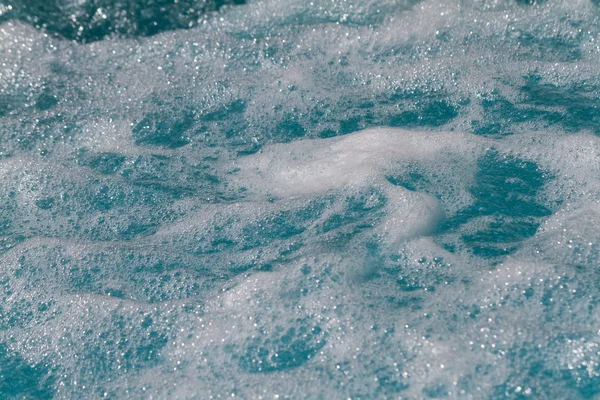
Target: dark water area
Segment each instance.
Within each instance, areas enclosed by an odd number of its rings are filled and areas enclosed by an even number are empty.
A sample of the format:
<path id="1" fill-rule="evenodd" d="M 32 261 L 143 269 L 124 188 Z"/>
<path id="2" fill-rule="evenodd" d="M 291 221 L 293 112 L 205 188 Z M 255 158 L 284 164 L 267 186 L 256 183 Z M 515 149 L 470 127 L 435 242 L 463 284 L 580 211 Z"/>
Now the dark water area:
<path id="1" fill-rule="evenodd" d="M 6 0 L 2 5 L 5 11 L 0 17 L 0 21 L 13 19 L 23 21 L 58 37 L 83 43 L 101 40 L 107 37 L 127 37 L 150 36 L 164 31 L 193 28 L 207 13 L 216 12 L 224 6 L 244 4 L 245 0 L 138 0 L 87 0 L 83 1 L 61 0 Z"/>

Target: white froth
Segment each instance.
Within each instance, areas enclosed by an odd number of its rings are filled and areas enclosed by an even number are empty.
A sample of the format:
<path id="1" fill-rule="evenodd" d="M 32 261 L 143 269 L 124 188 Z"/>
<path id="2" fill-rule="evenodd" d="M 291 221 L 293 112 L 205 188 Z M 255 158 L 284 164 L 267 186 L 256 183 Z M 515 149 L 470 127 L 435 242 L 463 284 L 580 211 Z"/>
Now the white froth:
<path id="1" fill-rule="evenodd" d="M 320 139 L 297 141 L 290 144 L 277 144 L 264 149 L 260 154 L 242 159 L 239 164 L 243 171 L 239 175 L 240 185 L 247 185 L 256 191 L 263 191 L 267 194 L 282 197 L 322 194 L 330 190 L 354 189 L 369 185 L 383 185 L 387 173 L 391 173 L 396 164 L 418 160 L 424 162 L 432 161 L 446 153 L 462 153 L 467 156 L 473 156 L 472 152 L 486 140 L 463 133 L 416 132 L 397 129 L 378 128 L 363 131 L 349 135 L 330 139 Z"/>
<path id="2" fill-rule="evenodd" d="M 192 29 L 127 40 L 107 40 L 85 45 L 59 40 L 18 21 L 0 24 L 0 108 L 0 119 L 0 192 L 15 203 L 4 210 L 0 224 L 10 239 L 0 255 L 3 297 L 2 314 L 18 316 L 0 336 L 30 364 L 45 363 L 57 375 L 57 398 L 92 398 L 108 392 L 107 397 L 192 399 L 203 397 L 294 398 L 405 397 L 490 398 L 499 384 L 506 393 L 526 393 L 532 381 L 525 376 L 537 354 L 547 348 L 546 370 L 575 375 L 572 382 L 551 384 L 556 399 L 578 396 L 577 370 L 586 379 L 598 379 L 597 334 L 600 324 L 595 303 L 600 234 L 600 139 L 592 132 L 570 132 L 577 127 L 532 120 L 502 126 L 496 140 L 465 133 L 497 111 L 484 111 L 482 103 L 500 93 L 507 121 L 537 111 L 562 113 L 563 117 L 597 106 L 597 92 L 580 92 L 569 108 L 538 106 L 520 89 L 532 74 L 551 89 L 598 86 L 598 9 L 590 0 L 537 2 L 532 8 L 512 1 L 330 1 L 260 0 L 231 10 Z M 554 212 L 516 253 L 494 264 L 463 252 L 442 248 L 433 235 L 438 222 L 471 205 L 478 159 L 489 149 L 535 163 L 552 177 L 535 200 Z M 269 372 L 250 369 L 240 358 L 254 352 L 287 349 L 281 339 L 290 328 L 321 329 L 324 333 L 305 345 L 306 331 L 293 338 L 308 348 L 326 342 L 298 365 Z M 191 115 L 190 144 L 175 148 L 136 142 L 132 129 L 144 118 L 166 124 L 182 114 Z M 456 118 L 417 115 L 419 130 L 365 127 L 385 124 L 432 101 L 458 111 Z M 154 360 L 124 372 L 122 356 L 157 344 L 146 341 L 152 333 L 168 339 Z M 392 184 L 388 176 L 412 170 L 426 173 L 439 194 Z M 102 172 L 76 159 L 83 150 L 93 154 L 111 153 L 124 159 L 123 166 Z M 354 198 L 360 198 L 367 212 L 326 229 L 328 222 L 344 216 Z M 157 229 L 131 237 L 120 233 L 131 223 L 148 221 Z M 463 224 L 468 235 L 494 222 L 490 216 Z M 58 101 L 53 108 L 36 108 L 37 97 L 45 90 Z M 216 182 L 205 192 L 197 189 L 205 174 Z M 352 131 L 358 132 L 327 139 L 313 138 Z M 230 104 L 244 104 L 233 117 Z M 178 128 L 165 124 L 166 136 Z M 294 121 L 303 129 L 291 134 Z M 193 194 L 176 193 L 183 186 Z"/>

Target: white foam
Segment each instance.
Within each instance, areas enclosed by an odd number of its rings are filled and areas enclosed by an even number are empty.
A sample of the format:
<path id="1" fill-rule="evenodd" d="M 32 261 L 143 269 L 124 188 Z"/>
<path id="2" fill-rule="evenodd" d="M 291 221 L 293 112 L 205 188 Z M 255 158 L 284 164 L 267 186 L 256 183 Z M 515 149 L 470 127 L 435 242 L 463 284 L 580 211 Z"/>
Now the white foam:
<path id="1" fill-rule="evenodd" d="M 107 389 L 109 397 L 193 399 L 199 396 L 255 398 L 353 398 L 362 393 L 421 398 L 436 384 L 451 398 L 489 398 L 496 385 L 525 392 L 529 358 L 509 356 L 544 347 L 558 354 L 543 361 L 553 371 L 597 362 L 595 338 L 585 332 L 599 329 L 592 289 L 598 261 L 599 138 L 592 134 L 564 132 L 572 127 L 532 120 L 500 127 L 513 135 L 493 140 L 459 132 L 473 129 L 471 121 L 496 122 L 480 103 L 489 95 L 509 101 L 504 122 L 531 110 L 569 113 L 562 107 L 537 106 L 520 88 L 531 74 L 558 88 L 598 86 L 597 8 L 589 0 L 556 0 L 530 7 L 511 1 L 319 1 L 261 0 L 233 9 L 192 29 L 127 40 L 110 40 L 84 45 L 59 40 L 18 22 L 4 22 L 0 28 L 0 93 L 19 107 L 2 115 L 0 157 L 0 180 L 5 194 L 14 191 L 16 208 L 2 210 L 14 234 L 53 236 L 56 240 L 30 238 L 0 255 L 1 270 L 10 280 L 1 311 L 20 317 L 0 337 L 31 363 L 48 363 L 58 377 L 56 398 L 86 398 L 92 390 Z M 490 148 L 536 163 L 554 176 L 536 200 L 555 212 L 518 251 L 497 267 L 467 254 L 443 250 L 430 235 L 440 218 L 469 206 L 478 157 Z M 303 324 L 322 328 L 326 342 L 304 365 L 264 374 L 243 369 L 239 360 L 254 339 L 269 339 L 260 345 L 271 352 L 278 349 L 281 332 Z M 177 149 L 135 145 L 131 127 L 147 116 L 166 123 L 184 109 L 195 117 L 189 145 Z M 329 139 L 311 139 L 328 130 L 340 134 L 343 121 L 355 119 L 358 127 L 389 123 L 397 116 L 438 100 L 460 112 L 448 122 L 434 113 L 426 131 L 377 128 Z M 97 375 L 89 373 L 97 355 L 138 350 L 149 332 L 139 327 L 147 316 L 154 320 L 152 328 L 169 339 L 157 360 L 123 373 L 111 357 Z M 125 155 L 127 169 L 152 158 L 136 182 L 117 173 L 107 176 L 74 161 L 80 148 Z M 217 175 L 214 192 L 158 201 L 164 188 L 139 195 L 144 184 L 193 184 L 202 173 Z M 157 233 L 130 238 L 106 234 L 101 243 L 75 229 L 120 231 L 124 217 L 141 221 L 159 211 Z M 84 197 L 92 182 L 102 181 L 121 195 L 139 196 L 109 212 L 92 210 Z M 393 184 L 387 178 L 417 168 L 440 193 L 425 193 Z M 369 211 L 327 231 L 324 223 L 347 212 L 349 202 L 360 197 Z M 246 108 L 232 128 L 225 117 L 206 117 L 240 99 Z M 266 236 L 277 216 L 296 229 L 286 238 Z M 59 100 L 54 108 L 41 110 L 34 103 L 44 89 Z M 295 137 L 278 124 L 287 116 L 305 129 Z M 322 200 L 325 208 L 306 219 L 298 210 Z M 557 346 L 557 331 L 585 337 Z M 57 200 L 52 210 L 41 210 L 34 204 L 51 196 Z M 556 383 L 554 398 L 573 398 L 573 393 Z M 411 385 L 403 390 L 386 387 L 385 380 Z M 258 154 L 237 157 L 253 143 Z M 595 100 L 596 92 L 581 92 L 582 100 Z M 568 276 L 586 276 L 577 282 L 561 283 Z M 58 204 L 62 193 L 70 194 L 71 202 Z M 91 275 L 92 284 L 75 280 Z M 99 336 L 117 334 L 112 342 Z M 122 291 L 120 298 L 104 290 Z M 598 378 L 593 367 L 587 378 Z"/>
<path id="2" fill-rule="evenodd" d="M 387 198 L 386 213 L 387 217 L 379 230 L 385 241 L 393 242 L 429 232 L 443 213 L 438 201 L 430 196 L 393 185 L 386 180 L 387 176 L 393 173 L 395 167 L 417 161 L 424 164 L 438 165 L 439 160 L 459 159 L 473 161 L 490 141 L 464 133 L 445 133 L 423 132 L 379 128 L 367 130 L 336 138 L 297 141 L 291 144 L 279 144 L 266 147 L 259 154 L 243 158 L 236 164 L 241 170 L 237 175 L 237 185 L 250 188 L 250 196 L 275 196 L 281 198 L 290 198 L 325 195 L 332 192 L 354 192 L 367 187 L 373 187 L 383 192 Z"/>
<path id="3" fill-rule="evenodd" d="M 324 193 L 330 190 L 361 187 L 367 185 L 381 185 L 385 180 L 386 173 L 391 173 L 395 163 L 406 163 L 417 160 L 425 162 L 432 161 L 446 153 L 462 153 L 464 157 L 474 156 L 474 152 L 486 139 L 463 133 L 449 133 L 419 132 L 396 129 L 377 128 L 367 130 L 336 138 L 297 141 L 291 144 L 277 144 L 264 149 L 260 154 L 243 159 L 238 163 L 242 170 L 240 177 L 241 184 L 255 186 L 255 191 L 264 191 L 268 195 L 287 197 Z"/>

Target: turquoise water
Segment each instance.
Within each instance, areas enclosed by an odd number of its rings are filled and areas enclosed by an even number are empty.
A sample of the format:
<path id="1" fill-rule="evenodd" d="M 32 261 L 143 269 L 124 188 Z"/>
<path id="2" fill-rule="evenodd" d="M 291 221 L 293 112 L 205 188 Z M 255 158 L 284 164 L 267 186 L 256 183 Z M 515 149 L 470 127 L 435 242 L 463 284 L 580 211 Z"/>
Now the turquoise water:
<path id="1" fill-rule="evenodd" d="M 67 1 L 0 0 L 0 399 L 274 399 L 596 399 L 600 391 L 600 3 L 590 0 L 353 0 L 162 1 L 99 0 Z"/>

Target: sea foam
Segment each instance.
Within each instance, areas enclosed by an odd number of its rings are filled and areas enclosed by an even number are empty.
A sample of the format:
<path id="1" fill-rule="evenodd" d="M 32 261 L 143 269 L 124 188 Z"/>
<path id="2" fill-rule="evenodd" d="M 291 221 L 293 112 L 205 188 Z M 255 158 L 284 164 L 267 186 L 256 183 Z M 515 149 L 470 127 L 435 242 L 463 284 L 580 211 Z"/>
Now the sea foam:
<path id="1" fill-rule="evenodd" d="M 106 31 L 95 37 L 83 14 L 65 27 L 83 25 L 83 33 L 55 35 L 57 26 L 35 27 L 33 14 L 14 17 L 0 4 L 0 391 L 0 398 L 120 399 L 271 398 L 364 399 L 377 398 L 595 398 L 600 392 L 598 295 L 599 144 L 598 5 L 593 1 L 315 1 L 261 0 L 207 14 L 195 9 L 192 27 L 162 26 L 150 31 Z M 124 15 L 107 13 L 108 27 L 120 24 Z"/>

